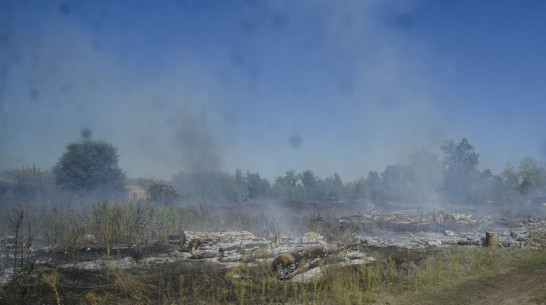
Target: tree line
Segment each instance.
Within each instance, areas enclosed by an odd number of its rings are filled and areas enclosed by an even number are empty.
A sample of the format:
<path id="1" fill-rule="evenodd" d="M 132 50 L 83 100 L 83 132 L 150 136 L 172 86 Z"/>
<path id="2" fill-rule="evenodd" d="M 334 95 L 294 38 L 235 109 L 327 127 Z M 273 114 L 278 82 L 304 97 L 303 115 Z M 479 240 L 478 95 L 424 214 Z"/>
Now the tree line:
<path id="1" fill-rule="evenodd" d="M 457 204 L 479 204 L 490 202 L 513 204 L 533 200 L 546 200 L 546 167 L 544 162 L 527 157 L 520 161 L 519 166 L 507 165 L 503 172 L 494 175 L 490 169 L 478 170 L 479 156 L 467 138 L 457 142 L 450 140 L 439 146 L 442 157 L 424 149 L 408 154 L 406 162 L 386 166 L 382 172 L 372 171 L 354 181 L 344 182 L 337 173 L 325 178 L 318 177 L 311 169 L 300 172 L 290 170 L 271 181 L 261 177 L 258 172 L 244 172 L 238 168 L 234 173 L 221 171 L 188 172 L 180 171 L 168 181 L 141 178 L 135 179 L 127 178 L 118 164 L 119 158 L 116 147 L 103 141 L 86 140 L 68 144 L 65 151 L 52 169 L 43 171 L 36 166 L 3 171 L 0 176 L 0 199 L 4 202 L 11 200 L 71 201 L 126 200 L 125 185 L 136 184 L 146 189 L 149 201 L 172 205 L 188 202 L 194 203 L 205 202 L 238 203 L 255 199 L 272 199 L 290 201 L 338 202 L 343 201 L 369 201 L 377 204 L 393 202 L 406 203 L 418 203 L 445 202 Z"/>

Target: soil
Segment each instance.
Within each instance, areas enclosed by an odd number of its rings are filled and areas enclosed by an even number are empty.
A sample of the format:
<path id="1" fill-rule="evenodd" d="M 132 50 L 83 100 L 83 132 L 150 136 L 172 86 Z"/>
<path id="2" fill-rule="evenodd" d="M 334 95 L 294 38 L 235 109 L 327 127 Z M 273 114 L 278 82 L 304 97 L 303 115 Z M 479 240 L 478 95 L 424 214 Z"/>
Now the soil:
<path id="1" fill-rule="evenodd" d="M 523 268 L 506 270 L 501 272 L 468 280 L 460 284 L 452 286 L 435 289 L 427 292 L 421 293 L 408 292 L 396 297 L 389 296 L 385 296 L 379 299 L 376 304 L 477 304 L 512 305 L 535 304 L 546 304 L 546 268 L 542 267 L 535 269 Z"/>
<path id="2" fill-rule="evenodd" d="M 471 304 L 502 304 L 506 305 L 537 304 L 546 304 L 546 267 L 534 270 L 521 269 L 515 270 L 510 270 L 475 282 L 471 285 L 465 284 L 465 288 L 464 292 L 471 301 Z"/>

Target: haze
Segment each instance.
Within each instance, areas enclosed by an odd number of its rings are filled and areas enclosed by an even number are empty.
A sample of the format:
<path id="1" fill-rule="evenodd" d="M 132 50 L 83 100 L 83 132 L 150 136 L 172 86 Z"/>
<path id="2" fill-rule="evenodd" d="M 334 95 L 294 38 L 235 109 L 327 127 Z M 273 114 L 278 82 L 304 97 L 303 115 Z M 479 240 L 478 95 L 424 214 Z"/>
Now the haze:
<path id="1" fill-rule="evenodd" d="M 436 151 L 445 140 L 467 137 L 480 155 L 480 166 L 500 173 L 508 161 L 515 164 L 526 156 L 546 160 L 546 100 L 546 1 L 253 1 L 30 1 L 0 0 L 0 170 L 35 164 L 43 169 L 51 169 L 69 142 L 80 140 L 84 131 L 89 131 L 92 138 L 106 141 L 118 147 L 121 168 L 131 177 L 169 178 L 180 170 L 249 170 L 271 179 L 290 169 L 300 170 L 312 169 L 320 177 L 338 172 L 344 180 L 353 179 L 397 162 L 409 153 L 422 148 Z"/>

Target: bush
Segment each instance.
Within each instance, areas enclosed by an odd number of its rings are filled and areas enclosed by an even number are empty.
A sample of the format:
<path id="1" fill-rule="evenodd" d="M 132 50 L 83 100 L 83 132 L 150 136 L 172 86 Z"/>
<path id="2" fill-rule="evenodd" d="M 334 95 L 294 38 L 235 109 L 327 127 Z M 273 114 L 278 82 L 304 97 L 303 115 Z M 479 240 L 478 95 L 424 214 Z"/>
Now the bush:
<path id="1" fill-rule="evenodd" d="M 118 193 L 125 192 L 124 185 L 125 174 L 121 170 L 118 165 L 119 157 L 117 153 L 117 149 L 112 145 L 103 141 L 98 141 L 86 140 L 79 143 L 71 143 L 66 146 L 66 150 L 61 157 L 53 169 L 56 183 L 65 190 L 78 191 L 98 191 L 96 190 Z"/>

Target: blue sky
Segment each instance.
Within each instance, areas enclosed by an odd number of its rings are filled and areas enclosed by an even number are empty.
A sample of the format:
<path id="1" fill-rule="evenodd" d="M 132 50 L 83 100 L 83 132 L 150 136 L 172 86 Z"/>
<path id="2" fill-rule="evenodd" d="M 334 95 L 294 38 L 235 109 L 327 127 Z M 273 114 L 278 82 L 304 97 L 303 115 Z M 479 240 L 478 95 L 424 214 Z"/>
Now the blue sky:
<path id="1" fill-rule="evenodd" d="M 345 181 L 355 179 L 371 170 L 382 171 L 386 165 L 403 162 L 408 154 L 422 148 L 436 151 L 445 140 L 468 138 L 480 155 L 480 166 L 500 173 L 508 161 L 515 165 L 526 156 L 546 160 L 546 31 L 546 1 L 395 0 L 327 1 L 264 1 L 256 0 L 222 1 L 60 1 L 0 0 L 0 169 L 32 165 L 47 169 L 53 166 L 69 142 L 80 140 L 82 130 L 89 129 L 94 139 L 106 140 L 118 147 L 121 167 L 132 177 L 168 178 L 180 170 L 254 170 L 271 179 L 292 168 L 298 171 L 311 169 L 324 178 L 338 172 Z"/>

